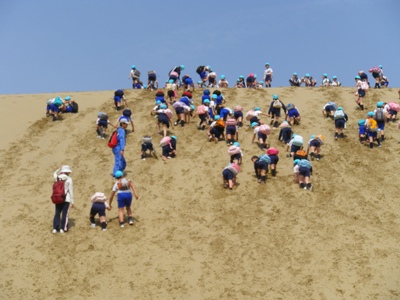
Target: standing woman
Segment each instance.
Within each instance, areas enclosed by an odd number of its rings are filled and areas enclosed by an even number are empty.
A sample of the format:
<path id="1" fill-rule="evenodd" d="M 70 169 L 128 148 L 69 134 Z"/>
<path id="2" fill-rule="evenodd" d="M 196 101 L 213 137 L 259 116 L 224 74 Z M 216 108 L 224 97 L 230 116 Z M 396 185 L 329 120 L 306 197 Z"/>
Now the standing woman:
<path id="1" fill-rule="evenodd" d="M 68 231 L 68 219 L 69 207 L 74 208 L 73 187 L 73 183 L 71 177 L 69 176 L 72 171 L 68 165 L 65 165 L 55 171 L 53 175 L 55 181 L 61 180 L 65 181 L 64 185 L 64 189 L 66 196 L 65 201 L 59 204 L 55 204 L 55 213 L 53 221 L 53 234 L 58 232 L 63 233 Z M 59 219 L 61 214 L 61 220 Z"/>

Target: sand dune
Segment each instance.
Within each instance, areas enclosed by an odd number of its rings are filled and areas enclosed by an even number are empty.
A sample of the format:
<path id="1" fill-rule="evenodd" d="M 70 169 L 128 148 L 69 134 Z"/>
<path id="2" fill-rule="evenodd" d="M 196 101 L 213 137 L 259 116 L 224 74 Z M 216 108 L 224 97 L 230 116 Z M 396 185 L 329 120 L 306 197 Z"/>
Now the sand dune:
<path id="1" fill-rule="evenodd" d="M 0 259 L 0 299 L 230 299 L 400 299 L 400 207 L 398 199 L 399 188 L 397 172 L 400 135 L 396 124 L 388 124 L 383 147 L 371 149 L 358 143 L 357 121 L 367 113 L 355 109 L 354 90 L 349 88 L 274 88 L 265 90 L 223 89 L 230 108 L 240 103 L 246 110 L 259 106 L 266 112 L 273 93 L 277 93 L 284 103 L 293 102 L 300 110 L 303 122 L 292 129 L 307 140 L 311 134 L 324 134 L 327 143 L 322 147 L 323 160 L 314 163 L 313 191 L 304 191 L 292 182 L 292 160 L 285 157 L 285 148 L 277 139 L 278 131 L 272 132 L 268 142 L 281 151 L 277 178 L 268 178 L 266 185 L 259 185 L 254 177 L 250 157 L 261 153 L 256 144 L 251 144 L 252 132 L 247 123 L 240 131 L 239 140 L 245 156 L 238 179 L 239 185 L 232 191 L 222 189 L 221 170 L 230 162 L 225 143 L 207 143 L 206 133 L 196 130 L 197 118 L 188 126 L 171 129 L 178 138 L 178 157 L 165 163 L 160 159 L 149 158 L 145 161 L 140 160 L 140 144 L 142 135 L 151 134 L 159 151 L 154 117 L 148 115 L 154 103 L 154 92 L 127 90 L 128 102 L 133 110 L 135 132 L 129 135 L 126 150 L 128 178 L 133 180 L 140 197 L 133 205 L 136 222 L 133 227 L 118 228 L 117 208 L 108 213 L 109 224 L 107 233 L 89 227 L 90 196 L 98 190 L 109 195 L 113 182 L 111 176 L 113 156 L 105 141 L 96 138 L 95 123 L 97 111 L 109 112 L 113 121 L 120 115 L 111 108 L 113 91 L 69 93 L 80 105 L 79 114 L 65 114 L 62 121 L 53 122 L 45 116 L 45 100 L 56 95 L 14 95 L 0 96 L 0 101 L 7 104 L 2 113 L 0 130 L 3 138 L 0 149 L 0 198 L 4 208 L 0 212 L 0 240 L 3 252 Z M 50 199 L 53 171 L 65 163 L 73 168 L 76 207 L 70 213 L 70 233 L 51 235 L 54 206 Z M 321 115 L 322 106 L 333 99 L 350 115 L 345 140 L 334 141 L 334 123 Z M 366 100 L 367 110 L 373 108 L 378 100 L 397 101 L 397 89 L 369 90 Z M 196 104 L 200 103 L 201 90 L 194 92 Z"/>

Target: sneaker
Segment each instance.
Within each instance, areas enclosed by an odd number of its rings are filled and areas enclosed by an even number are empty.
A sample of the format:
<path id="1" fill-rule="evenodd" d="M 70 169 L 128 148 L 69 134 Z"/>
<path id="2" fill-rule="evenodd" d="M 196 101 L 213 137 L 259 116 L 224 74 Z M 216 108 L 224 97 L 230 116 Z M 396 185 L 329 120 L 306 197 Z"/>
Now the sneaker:
<path id="1" fill-rule="evenodd" d="M 95 228 L 96 226 L 96 224 L 95 223 L 91 223 L 90 226 L 91 228 Z"/>
<path id="2" fill-rule="evenodd" d="M 107 228 L 103 228 L 102 231 L 107 231 Z"/>
<path id="3" fill-rule="evenodd" d="M 103 141 L 105 138 L 106 137 L 102 137 Z"/>
<path id="4" fill-rule="evenodd" d="M 378 144 L 378 147 L 381 147 L 381 144 Z"/>
<path id="5" fill-rule="evenodd" d="M 141 159 L 145 161 L 147 159 L 143 158 Z"/>
<path id="6" fill-rule="evenodd" d="M 133 225 L 133 223 L 134 223 L 132 218 L 130 218 L 129 221 L 129 225 Z"/>
<path id="7" fill-rule="evenodd" d="M 124 224 L 120 224 L 120 228 L 124 228 Z"/>
<path id="8" fill-rule="evenodd" d="M 318 161 L 321 159 L 319 158 L 315 159 Z"/>
<path id="9" fill-rule="evenodd" d="M 97 138 L 101 138 L 100 134 L 99 136 L 98 134 Z"/>
<path id="10" fill-rule="evenodd" d="M 55 229 L 53 229 L 52 233 L 55 234 L 57 233 L 57 230 Z"/>
<path id="11" fill-rule="evenodd" d="M 311 185 L 308 189 L 311 191 L 312 191 L 312 187 Z"/>
<path id="12" fill-rule="evenodd" d="M 307 187 L 305 185 L 303 189 L 306 190 L 307 190 Z"/>
<path id="13" fill-rule="evenodd" d="M 64 230 L 60 229 L 60 231 L 59 231 L 61 234 L 64 233 Z"/>

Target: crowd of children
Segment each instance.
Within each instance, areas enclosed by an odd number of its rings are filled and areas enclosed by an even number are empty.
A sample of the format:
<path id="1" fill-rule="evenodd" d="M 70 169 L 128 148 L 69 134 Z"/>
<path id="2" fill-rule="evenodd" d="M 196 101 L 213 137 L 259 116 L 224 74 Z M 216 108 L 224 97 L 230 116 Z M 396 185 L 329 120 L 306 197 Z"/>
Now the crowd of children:
<path id="1" fill-rule="evenodd" d="M 277 167 L 279 160 L 279 149 L 270 146 L 275 142 L 267 140 L 272 129 L 280 129 L 278 140 L 287 146 L 287 157 L 293 158 L 294 181 L 302 189 L 312 190 L 311 177 L 313 170 L 311 161 L 321 159 L 321 147 L 324 143 L 324 136 L 312 134 L 305 150 L 303 137 L 293 132 L 293 127 L 301 122 L 300 110 L 292 103 L 284 104 L 277 94 L 273 95 L 266 114 L 258 106 L 243 114 L 243 107 L 237 105 L 232 109 L 225 106 L 227 101 L 221 91 L 217 89 L 211 92 L 207 87 L 222 88 L 229 86 L 224 74 L 217 83 L 217 75 L 210 66 L 199 66 L 196 71 L 202 80 L 196 85 L 204 90 L 196 109 L 192 93 L 195 88 L 192 78 L 187 74 L 180 78 L 184 65 L 174 67 L 168 74 L 168 80 L 163 90 L 158 87 L 156 71 L 149 71 L 147 87 L 140 80 L 140 71 L 133 65 L 129 77 L 132 81 L 134 88 L 143 88 L 155 91 L 155 105 L 149 114 L 156 118 L 157 132 L 163 136 L 160 142 L 162 160 L 166 161 L 177 156 L 177 137 L 170 134 L 170 130 L 179 125 L 183 127 L 190 124 L 191 118 L 198 118 L 198 129 L 207 132 L 208 140 L 217 143 L 223 139 L 228 146 L 229 162 L 222 172 L 223 186 L 230 190 L 234 189 L 244 156 L 239 141 L 239 130 L 243 125 L 243 119 L 249 120 L 249 126 L 253 131 L 252 144 L 256 141 L 263 154 L 250 156 L 258 183 L 265 184 L 269 173 L 273 177 L 277 177 Z M 113 198 L 117 194 L 119 226 L 124 228 L 125 220 L 124 211 L 126 211 L 128 224 L 132 225 L 134 221 L 131 208 L 132 197 L 139 198 L 136 189 L 131 181 L 125 178 L 126 161 L 124 155 L 128 124 L 134 129 L 132 114 L 123 90 L 119 89 L 114 92 L 113 104 L 116 111 L 122 110 L 122 114 L 114 124 L 109 121 L 107 112 L 98 112 L 96 123 L 97 137 L 106 139 L 108 124 L 117 129 L 110 135 L 108 144 L 114 154 L 115 160 L 112 175 L 116 181 L 112 189 L 108 204 L 104 193 L 98 192 L 91 197 L 92 204 L 89 217 L 91 227 L 96 227 L 95 215 L 99 215 L 99 222 L 103 231 L 107 230 L 107 223 L 105 217 L 105 210 L 111 210 Z M 376 105 L 376 110 L 366 113 L 366 119 L 358 121 L 359 139 L 360 143 L 367 143 L 371 149 L 376 141 L 379 148 L 385 138 L 384 132 L 386 123 L 395 121 L 400 107 L 399 103 L 379 101 Z M 345 138 L 344 131 L 349 116 L 334 101 L 325 104 L 322 110 L 323 117 L 334 119 L 335 130 L 334 139 Z M 257 75 L 252 73 L 245 79 L 243 75 L 238 78 L 235 87 L 259 88 L 265 86 L 270 88 L 274 72 L 266 62 L 263 82 L 257 82 Z M 52 115 L 54 121 L 60 111 L 69 111 L 68 107 L 74 107 L 74 102 L 68 95 L 64 100 L 60 97 L 48 100 L 46 113 Z M 56 212 L 54 220 L 53 233 L 68 231 L 68 215 L 69 205 L 56 205 Z M 363 99 L 370 85 L 366 73 L 361 70 L 355 78 L 357 90 L 355 100 L 361 110 L 364 110 Z M 71 170 L 69 166 L 64 166 L 54 174 L 56 181 L 65 180 L 65 191 L 67 202 L 73 205 Z M 158 158 L 150 134 L 142 137 L 141 150 L 141 159 L 151 156 Z M 317 82 L 308 74 L 299 79 L 296 72 L 289 81 L 292 86 L 299 86 L 303 83 L 307 86 L 315 86 Z M 368 70 L 376 80 L 375 87 L 387 86 L 388 80 L 383 75 L 382 66 Z M 321 86 L 341 86 L 334 75 L 331 81 L 327 74 L 323 74 Z M 270 118 L 269 126 L 260 120 L 262 116 Z M 175 112 L 177 121 L 172 122 L 173 116 L 172 107 Z"/>

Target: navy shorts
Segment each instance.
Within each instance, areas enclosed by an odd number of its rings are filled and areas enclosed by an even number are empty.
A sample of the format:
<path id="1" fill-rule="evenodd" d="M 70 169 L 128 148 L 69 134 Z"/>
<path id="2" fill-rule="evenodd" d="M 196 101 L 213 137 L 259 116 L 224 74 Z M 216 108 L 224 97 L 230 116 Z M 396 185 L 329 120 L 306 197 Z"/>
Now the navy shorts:
<path id="1" fill-rule="evenodd" d="M 259 161 L 258 161 L 255 166 L 255 169 L 258 170 L 263 170 L 267 171 L 268 169 L 268 164 L 267 162 Z"/>
<path id="2" fill-rule="evenodd" d="M 249 120 L 250 122 L 251 125 L 253 122 L 259 123 L 259 120 L 257 116 L 254 116 Z"/>
<path id="3" fill-rule="evenodd" d="M 205 122 L 206 120 L 207 115 L 205 114 L 202 114 L 198 115 L 201 121 L 201 122 Z"/>
<path id="4" fill-rule="evenodd" d="M 177 107 L 175 110 L 177 115 L 182 114 L 184 114 L 184 108 L 182 107 Z"/>
<path id="5" fill-rule="evenodd" d="M 214 126 L 211 130 L 210 133 L 214 135 L 215 137 L 219 139 L 223 132 L 223 128 L 221 127 Z"/>
<path id="6" fill-rule="evenodd" d="M 224 169 L 222 173 L 224 180 L 232 180 L 234 179 L 234 175 L 233 174 L 230 170 L 226 169 Z"/>
<path id="7" fill-rule="evenodd" d="M 367 133 L 368 137 L 376 138 L 377 136 L 377 132 L 376 131 L 372 132 L 374 131 L 368 131 Z"/>
<path id="8" fill-rule="evenodd" d="M 281 109 L 277 108 L 272 108 L 271 111 L 271 116 L 272 118 L 276 117 L 280 117 L 281 113 L 280 115 Z"/>
<path id="9" fill-rule="evenodd" d="M 265 81 L 269 81 L 272 82 L 272 79 L 270 74 L 267 74 L 265 77 Z"/>
<path id="10" fill-rule="evenodd" d="M 98 125 L 99 127 L 108 128 L 108 120 L 104 120 L 100 119 L 98 123 Z"/>
<path id="11" fill-rule="evenodd" d="M 142 143 L 141 146 L 141 151 L 145 152 L 146 151 L 148 150 L 153 151 L 153 147 L 152 143 Z"/>
<path id="12" fill-rule="evenodd" d="M 130 192 L 122 192 L 124 193 L 119 193 L 117 194 L 118 208 L 130 207 L 132 202 L 132 193 Z"/>
<path id="13" fill-rule="evenodd" d="M 258 132 L 257 135 L 258 139 L 261 139 L 265 142 L 267 138 L 267 135 L 264 134 L 260 132 Z"/>
<path id="14" fill-rule="evenodd" d="M 114 101 L 118 103 L 122 102 L 121 101 L 121 97 L 117 96 L 114 96 Z"/>
<path id="15" fill-rule="evenodd" d="M 334 106 L 330 105 L 328 105 L 325 107 L 325 111 L 328 112 L 335 111 Z"/>
<path id="16" fill-rule="evenodd" d="M 385 126 L 385 122 L 383 121 L 379 121 L 381 122 L 377 122 L 378 127 L 380 130 L 384 130 Z"/>
<path id="17" fill-rule="evenodd" d="M 291 146 L 290 151 L 291 153 L 295 153 L 302 148 L 300 146 L 292 145 Z"/>
<path id="18" fill-rule="evenodd" d="M 151 74 L 149 75 L 148 76 L 148 81 L 156 81 L 156 74 Z"/>
<path id="19" fill-rule="evenodd" d="M 167 126 L 168 129 L 169 127 L 169 120 L 167 116 L 168 115 L 162 114 L 161 113 L 158 117 L 158 122 L 162 124 Z"/>
<path id="20" fill-rule="evenodd" d="M 236 120 L 241 117 L 242 119 L 243 117 L 243 112 L 241 111 L 235 111 L 234 113 L 234 117 Z"/>
<path id="21" fill-rule="evenodd" d="M 227 126 L 226 129 L 226 134 L 229 135 L 227 134 L 231 135 L 235 135 L 236 131 L 236 126 Z"/>
<path id="22" fill-rule="evenodd" d="M 309 169 L 305 167 L 299 167 L 299 175 L 307 177 L 310 177 L 311 174 L 310 169 Z"/>
<path id="23" fill-rule="evenodd" d="M 359 97 L 364 97 L 365 95 L 365 91 L 362 89 L 358 89 L 358 93 Z"/>
<path id="24" fill-rule="evenodd" d="M 321 146 L 320 142 L 317 140 L 314 139 L 310 141 L 310 146 L 318 148 Z"/>
<path id="25" fill-rule="evenodd" d="M 373 79 L 374 77 L 375 79 L 380 77 L 380 73 L 372 72 Z"/>
<path id="26" fill-rule="evenodd" d="M 269 155 L 270 159 L 271 159 L 271 163 L 270 163 L 271 165 L 274 164 L 276 165 L 279 161 L 279 157 L 276 155 Z"/>
<path id="27" fill-rule="evenodd" d="M 97 213 L 100 217 L 106 215 L 105 210 L 106 208 L 104 203 L 96 202 L 95 201 L 92 205 L 90 212 L 91 217 L 92 216 L 96 216 Z"/>
<path id="28" fill-rule="evenodd" d="M 171 145 L 166 145 L 162 147 L 162 156 L 168 157 L 169 155 L 173 150 L 170 146 Z"/>
<path id="29" fill-rule="evenodd" d="M 389 114 L 393 116 L 397 116 L 397 111 L 390 109 L 389 112 Z"/>
<path id="30" fill-rule="evenodd" d="M 345 120 L 343 119 L 337 119 L 339 120 L 335 120 L 335 128 L 339 129 L 340 128 L 344 128 L 345 124 Z"/>

